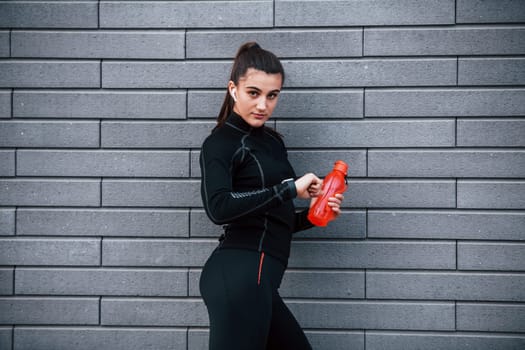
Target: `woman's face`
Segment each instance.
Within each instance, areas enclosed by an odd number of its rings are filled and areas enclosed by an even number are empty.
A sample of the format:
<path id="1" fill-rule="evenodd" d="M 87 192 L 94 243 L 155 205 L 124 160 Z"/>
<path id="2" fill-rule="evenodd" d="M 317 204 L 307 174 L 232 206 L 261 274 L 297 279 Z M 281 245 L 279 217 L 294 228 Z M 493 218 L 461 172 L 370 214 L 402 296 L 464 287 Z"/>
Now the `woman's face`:
<path id="1" fill-rule="evenodd" d="M 282 86 L 282 76 L 280 73 L 274 74 L 270 74 L 253 68 L 249 68 L 244 76 L 240 78 L 236 86 L 231 80 L 228 86 L 230 93 L 236 97 L 236 101 L 233 108 L 234 112 L 241 116 L 246 123 L 255 128 L 263 126 L 266 121 L 270 118 L 277 103 L 280 90 Z"/>

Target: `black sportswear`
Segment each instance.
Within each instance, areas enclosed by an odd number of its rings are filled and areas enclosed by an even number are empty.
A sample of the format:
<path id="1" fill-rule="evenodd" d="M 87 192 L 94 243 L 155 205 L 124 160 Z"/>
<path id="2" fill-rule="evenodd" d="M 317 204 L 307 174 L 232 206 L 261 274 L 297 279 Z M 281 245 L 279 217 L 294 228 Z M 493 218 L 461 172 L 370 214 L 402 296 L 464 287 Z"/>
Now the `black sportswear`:
<path id="1" fill-rule="evenodd" d="M 201 149 L 200 160 L 202 178 L 201 193 L 205 210 L 209 218 L 216 224 L 226 224 L 225 231 L 220 248 L 237 248 L 254 250 L 272 255 L 287 265 L 290 249 L 292 233 L 314 226 L 306 219 L 307 209 L 296 214 L 293 200 L 297 195 L 294 180 L 296 175 L 287 158 L 287 153 L 283 141 L 275 131 L 266 127 L 253 128 L 236 113 L 232 113 L 227 119 L 224 125 L 216 129 L 206 138 Z"/>
<path id="2" fill-rule="evenodd" d="M 209 345 L 209 350 L 312 350 L 311 345 L 297 321 L 284 302 L 278 292 L 285 269 L 285 265 L 279 260 L 252 250 L 240 249 L 216 249 L 207 261 L 203 269 L 200 280 L 200 291 L 207 307 L 210 322 Z"/>

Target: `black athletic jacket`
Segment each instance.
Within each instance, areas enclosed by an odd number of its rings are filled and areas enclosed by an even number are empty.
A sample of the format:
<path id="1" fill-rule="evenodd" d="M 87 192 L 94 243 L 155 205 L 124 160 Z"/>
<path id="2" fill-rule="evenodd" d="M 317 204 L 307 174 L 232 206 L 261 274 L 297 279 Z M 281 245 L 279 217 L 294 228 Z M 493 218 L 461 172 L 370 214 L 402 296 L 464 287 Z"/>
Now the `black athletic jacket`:
<path id="1" fill-rule="evenodd" d="M 306 219 L 307 209 L 296 214 L 293 201 L 296 196 L 294 180 L 296 175 L 287 158 L 287 153 L 283 142 L 276 132 L 266 127 L 254 128 L 249 125 L 236 113 L 232 113 L 223 126 L 215 130 L 204 142 L 201 150 L 200 161 L 202 179 L 201 193 L 205 210 L 209 218 L 216 224 L 227 224 L 220 248 L 240 248 L 251 249 L 267 253 L 283 261 L 286 266 L 289 255 L 292 233 L 314 226 Z"/>

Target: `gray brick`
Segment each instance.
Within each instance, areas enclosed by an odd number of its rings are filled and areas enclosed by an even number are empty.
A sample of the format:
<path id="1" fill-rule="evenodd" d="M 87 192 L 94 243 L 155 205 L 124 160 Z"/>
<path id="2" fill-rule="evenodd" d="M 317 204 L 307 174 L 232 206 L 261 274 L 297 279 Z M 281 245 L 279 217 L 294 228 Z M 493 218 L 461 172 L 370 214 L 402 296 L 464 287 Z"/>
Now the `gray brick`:
<path id="1" fill-rule="evenodd" d="M 117 2 L 102 0 L 100 4 L 100 27 L 113 28 L 179 28 L 206 27 L 210 28 L 221 27 L 271 27 L 273 23 L 273 1 L 267 0 L 238 2 L 232 1 L 160 1 L 152 3 L 148 1 L 121 1 Z"/>
<path id="2" fill-rule="evenodd" d="M 455 180 L 370 180 L 353 179 L 349 181 L 348 189 L 345 195 L 346 199 L 343 203 L 343 207 L 364 208 L 391 208 L 395 207 L 404 208 L 454 208 L 456 205 L 456 189 Z"/>
<path id="3" fill-rule="evenodd" d="M 98 151 L 84 150 L 78 151 L 60 150 L 56 151 L 40 150 L 19 150 L 17 154 L 17 175 L 26 176 L 63 176 L 132 177 L 189 177 L 189 152 L 185 151 L 132 151 L 128 150 L 110 151 L 102 150 Z"/>
<path id="4" fill-rule="evenodd" d="M 200 150 L 191 150 L 190 153 L 190 176 L 193 178 L 199 178 L 201 177 L 199 160 L 200 154 Z"/>
<path id="5" fill-rule="evenodd" d="M 367 298 L 374 299 L 411 299 L 442 300 L 501 301 L 525 301 L 525 275 L 517 274 L 458 273 L 450 272 L 445 273 L 435 272 L 390 272 L 367 271 L 366 284 Z"/>
<path id="6" fill-rule="evenodd" d="M 109 61 L 102 63 L 102 87 L 107 88 L 171 88 L 222 88 L 226 87 L 228 80 L 228 73 L 231 69 L 231 62 L 197 61 L 175 62 L 152 61 L 148 62 Z"/>
<path id="7" fill-rule="evenodd" d="M 100 62 L 83 60 L 74 61 L 58 60 L 51 61 L 37 60 L 18 60 L 13 59 L 9 60 L 0 61 L 0 87 L 25 88 L 30 88 L 34 87 L 41 88 L 100 88 Z"/>
<path id="8" fill-rule="evenodd" d="M 188 118 L 211 118 L 216 119 L 225 96 L 226 88 L 219 91 L 215 90 L 189 90 L 187 100 L 188 98 Z"/>
<path id="9" fill-rule="evenodd" d="M 514 271 L 523 272 L 525 268 L 525 244 L 521 243 L 485 242 L 458 242 L 458 269 L 469 270 L 493 270 Z"/>
<path id="10" fill-rule="evenodd" d="M 343 57 L 362 56 L 362 29 L 341 29 L 337 30 L 325 29 L 306 30 L 302 29 L 298 30 L 280 30 L 264 31 L 258 30 L 240 31 L 224 30 L 211 32 L 207 31 L 187 31 L 187 58 L 224 58 L 233 59 L 240 43 L 251 41 L 255 41 L 264 48 L 274 53 L 279 57 L 306 57 L 310 58 L 317 57 Z"/>
<path id="11" fill-rule="evenodd" d="M 81 91 L 47 90 L 43 91 L 39 90 L 15 90 L 13 97 L 13 116 L 21 118 L 27 117 L 34 118 L 97 118 L 104 119 L 108 118 L 145 119 L 153 118 L 158 119 L 184 119 L 186 115 L 186 93 L 181 91 L 149 91 L 87 90 Z"/>
<path id="12" fill-rule="evenodd" d="M 209 237 L 218 238 L 223 232 L 222 226 L 214 224 L 207 216 L 203 209 L 192 209 L 190 213 L 190 237 Z"/>
<path id="13" fill-rule="evenodd" d="M 381 332 L 371 331 L 366 333 L 366 349 L 371 350 L 414 350 L 418 349 L 435 350 L 441 349 L 454 350 L 491 350 L 495 349 L 504 350 L 517 350 L 522 349 L 525 345 L 525 337 L 518 335 L 471 334 L 469 333 L 463 334 L 458 332 L 454 333 L 413 333 Z"/>
<path id="14" fill-rule="evenodd" d="M 12 113 L 11 98 L 12 95 L 11 90 L 0 90 L 0 118 L 11 118 Z"/>
<path id="15" fill-rule="evenodd" d="M 105 58 L 116 59 L 123 58 L 146 59 L 184 59 L 184 32 L 180 31 L 128 31 L 130 32 L 97 30 L 87 31 L 37 31 L 15 30 L 12 34 L 12 57 L 21 57 L 70 58 Z"/>
<path id="16" fill-rule="evenodd" d="M 10 32 L 6 30 L 0 30 L 0 57 L 10 57 Z"/>
<path id="17" fill-rule="evenodd" d="M 366 150 L 346 150 L 342 151 L 338 150 L 328 150 L 324 151 L 310 150 L 292 150 L 287 153 L 289 159 L 298 177 L 311 171 L 321 177 L 325 177 L 332 169 L 335 161 L 340 159 L 346 162 L 349 166 L 348 177 L 366 177 L 366 169 L 367 157 Z M 287 144 L 287 136 L 283 139 Z"/>
<path id="18" fill-rule="evenodd" d="M 103 121 L 101 130 L 102 134 L 102 147 L 107 148 L 181 148 L 200 147 L 205 138 L 210 134 L 211 130 L 215 125 L 215 122 L 170 122 L 166 121 L 150 122 L 110 122 Z"/>
<path id="19" fill-rule="evenodd" d="M 394 269 L 398 268 L 415 269 L 454 269 L 456 265 L 456 251 L 454 242 L 439 241 L 431 242 L 405 241 L 392 241 L 372 240 L 374 241 L 350 242 L 335 241 L 325 242 L 293 242 L 289 266 L 293 268 L 374 268 Z"/>
<path id="20" fill-rule="evenodd" d="M 326 350 L 345 350 L 349 349 L 358 350 L 364 350 L 365 337 L 364 332 L 356 331 L 331 331 L 320 330 L 316 331 L 306 331 L 305 333 L 311 344 L 313 349 Z"/>
<path id="21" fill-rule="evenodd" d="M 0 211 L 0 235 L 14 235 L 15 233 L 15 208 L 1 208 Z"/>
<path id="22" fill-rule="evenodd" d="M 280 95 L 279 102 L 274 112 L 273 116 L 277 118 L 297 118 L 301 119 L 310 118 L 321 118 L 325 119 L 336 118 L 362 118 L 364 113 L 363 110 L 363 103 L 364 95 L 362 89 L 343 89 L 339 90 L 314 91 L 286 90 Z"/>
<path id="23" fill-rule="evenodd" d="M 525 85 L 525 59 L 520 57 L 510 57 L 508 58 L 458 58 L 458 85 Z M 525 37 L 525 32 L 522 36 Z"/>
<path id="24" fill-rule="evenodd" d="M 209 330 L 206 329 L 190 328 L 188 330 L 188 345 L 187 350 L 200 350 L 208 348 L 209 344 Z"/>
<path id="25" fill-rule="evenodd" d="M 387 210 L 368 210 L 368 237 L 387 238 L 414 238 L 437 239 L 476 239 L 499 240 L 525 240 L 525 233 L 523 229 L 525 225 L 525 213 L 518 212 L 486 211 L 465 211 L 455 210 L 437 211 L 401 210 L 397 211 Z"/>
<path id="26" fill-rule="evenodd" d="M 191 299 L 150 299 L 128 298 L 103 298 L 101 302 L 101 325 L 131 325 L 136 326 L 140 325 L 155 326 L 208 326 L 208 316 L 206 308 L 204 304 L 201 300 Z"/>
<path id="27" fill-rule="evenodd" d="M 11 176 L 15 176 L 15 150 L 0 150 L 0 176 L 5 177 Z"/>
<path id="28" fill-rule="evenodd" d="M 365 90 L 365 117 L 418 117 L 422 116 L 435 117 L 448 116 L 453 117 L 498 116 L 520 116 L 525 114 L 525 89 L 470 89 L 465 88 L 461 89 L 387 89 L 381 90 L 369 89 Z"/>
<path id="29" fill-rule="evenodd" d="M 277 121 L 277 130 L 284 135 L 288 147 L 328 148 L 335 147 L 339 148 L 346 147 L 367 147 L 371 148 L 386 147 L 447 147 L 454 146 L 455 140 L 455 120 L 364 120 L 362 121 L 331 121 L 315 122 Z"/>
<path id="30" fill-rule="evenodd" d="M 108 266 L 171 266 L 198 267 L 203 266 L 208 257 L 217 245 L 216 240 L 181 240 L 159 239 L 136 239 L 132 240 L 120 239 L 104 239 L 102 245 L 103 265 Z"/>
<path id="31" fill-rule="evenodd" d="M 102 206 L 132 206 L 155 207 L 198 207 L 202 206 L 202 200 L 200 194 L 200 182 L 194 181 L 166 180 L 106 180 L 104 179 L 102 183 Z"/>
<path id="32" fill-rule="evenodd" d="M 457 330 L 478 331 L 513 332 L 525 332 L 525 306 L 521 304 L 494 304 L 488 303 L 484 304 L 466 303 L 457 303 Z"/>
<path id="33" fill-rule="evenodd" d="M 0 2 L 0 28 L 22 28 L 26 27 L 39 28 L 97 28 L 98 22 L 98 3 L 96 0 L 74 1 L 65 2 L 61 1 L 25 1 L 15 0 Z"/>
<path id="34" fill-rule="evenodd" d="M 89 325 L 98 324 L 98 315 L 99 303 L 98 298 L 72 298 L 63 297 L 59 298 L 45 297 L 5 297 L 0 299 L 0 324 L 47 324 Z"/>
<path id="35" fill-rule="evenodd" d="M 99 121 L 34 121 L 30 120 L 24 121 L 16 120 L 18 121 L 0 121 L 0 147 L 66 147 L 70 148 L 91 147 L 98 147 L 99 143 Z"/>
<path id="36" fill-rule="evenodd" d="M 287 304 L 303 328 L 366 329 L 426 330 L 454 330 L 454 303 L 442 302 L 389 302 L 353 301 L 336 302 L 330 301 L 288 301 Z"/>
<path id="37" fill-rule="evenodd" d="M 13 268 L 0 268 L 0 295 L 9 295 L 13 294 L 14 290 L 13 285 L 14 277 L 13 279 L 14 273 Z M 1 340 L 0 343 L 1 345 Z"/>
<path id="38" fill-rule="evenodd" d="M 72 236 L 129 236 L 166 237 L 188 237 L 189 217 L 187 210 L 177 210 L 155 209 L 149 210 L 137 209 L 42 209 L 18 208 L 17 213 L 17 235 L 49 235 Z"/>
<path id="39" fill-rule="evenodd" d="M 525 4 L 520 0 L 457 0 L 457 6 L 456 23 L 500 23 L 525 22 Z"/>
<path id="40" fill-rule="evenodd" d="M 12 349 L 13 343 L 12 336 L 13 330 L 12 332 L 12 327 L 0 327 L 0 348 L 3 349 Z"/>
<path id="41" fill-rule="evenodd" d="M 458 149 L 454 150 L 369 150 L 368 155 L 368 177 L 454 177 L 458 178 L 465 177 L 519 178 L 525 176 L 525 152 L 520 150 L 465 150 Z"/>
<path id="42" fill-rule="evenodd" d="M 72 180 L 50 179 L 45 180 L 41 179 L 27 179 L 19 178 L 17 179 L 6 179 L 0 180 L 0 205 L 33 206 L 98 206 L 100 203 L 100 180 Z"/>
<path id="43" fill-rule="evenodd" d="M 392 25 L 439 24 L 454 24 L 454 1 L 450 0 L 441 1 L 435 0 L 426 0 L 415 2 L 407 0 L 398 0 L 386 2 L 377 0 L 368 0 L 346 1 L 340 0 L 318 1 L 294 0 L 275 0 L 275 26 L 359 26 Z"/>
<path id="44" fill-rule="evenodd" d="M 525 181 L 514 181 L 510 180 L 506 181 L 475 181 L 459 180 L 457 184 L 457 202 L 458 208 L 480 208 L 503 209 L 521 209 L 525 208 Z"/>
<path id="45" fill-rule="evenodd" d="M 285 274 L 279 292 L 280 295 L 285 298 L 331 298 L 354 299 L 362 299 L 365 295 L 365 277 L 364 272 L 350 271 L 338 272 L 340 271 L 308 271 L 288 270 Z M 190 270 L 189 277 L 189 296 L 200 297 L 199 286 L 199 281 L 201 274 L 201 270 Z"/>
<path id="46" fill-rule="evenodd" d="M 467 147 L 521 147 L 525 146 L 525 119 L 498 119 L 494 120 L 482 119 L 471 119 L 473 120 L 458 119 L 457 126 L 457 145 Z"/>
<path id="47" fill-rule="evenodd" d="M 338 118 L 363 118 L 363 91 L 355 89 L 319 90 L 315 91 L 311 90 L 302 90 L 286 89 L 286 82 L 285 89 L 280 93 L 279 102 L 272 116 L 273 119 L 286 118 L 296 119 L 321 118 L 325 119 Z M 222 104 L 225 92 L 224 91 L 204 90 L 195 90 L 188 93 L 188 118 L 216 118 L 219 112 L 219 108 Z"/>
<path id="48" fill-rule="evenodd" d="M 525 53 L 525 27 L 493 26 L 489 27 L 471 26 L 458 26 L 453 28 L 439 27 L 427 27 L 399 28 L 364 28 L 364 56 L 413 56 L 436 55 L 508 55 Z"/>
<path id="49" fill-rule="evenodd" d="M 50 238 L 46 239 L 32 238 L 0 238 L 0 265 L 94 265 L 98 266 L 100 262 L 100 239 L 62 239 Z"/>
<path id="50" fill-rule="evenodd" d="M 287 271 L 283 279 L 279 292 L 283 297 L 296 298 L 331 298 L 354 299 L 361 299 L 365 297 L 364 278 L 364 272 L 344 271 L 346 272 L 328 271 Z"/>
<path id="51" fill-rule="evenodd" d="M 143 329 L 138 328 L 112 327 L 84 327 L 80 328 L 64 327 L 33 327 L 17 326 L 14 333 L 16 345 L 15 350 L 71 349 L 80 350 L 90 350 L 94 349 L 105 350 L 151 350 L 186 349 L 186 330 L 180 329 L 147 328 Z"/>
<path id="52" fill-rule="evenodd" d="M 312 60 L 282 61 L 286 72 L 286 87 L 343 87 L 384 86 L 388 87 L 395 86 L 422 86 L 433 85 L 437 86 L 456 85 L 456 74 L 457 64 L 456 59 L 448 58 L 398 58 L 394 59 L 362 59 L 328 60 Z"/>
<path id="53" fill-rule="evenodd" d="M 28 295 L 32 294 L 47 295 L 84 295 L 89 296 L 104 295 L 127 296 L 187 296 L 187 271 L 179 270 L 123 269 L 109 269 L 105 268 L 87 269 L 71 268 L 67 269 L 59 268 L 17 268 L 16 273 L 15 291 L 17 295 Z"/>

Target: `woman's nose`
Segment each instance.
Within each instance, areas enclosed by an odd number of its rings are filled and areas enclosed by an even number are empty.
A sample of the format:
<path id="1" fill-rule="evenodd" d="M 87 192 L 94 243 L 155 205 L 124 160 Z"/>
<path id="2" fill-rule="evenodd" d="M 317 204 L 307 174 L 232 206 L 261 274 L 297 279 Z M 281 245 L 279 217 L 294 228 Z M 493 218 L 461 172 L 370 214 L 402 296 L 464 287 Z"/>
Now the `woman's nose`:
<path id="1" fill-rule="evenodd" d="M 266 108 L 266 99 L 264 98 L 260 98 L 258 101 L 256 108 L 260 110 L 265 110 Z"/>

